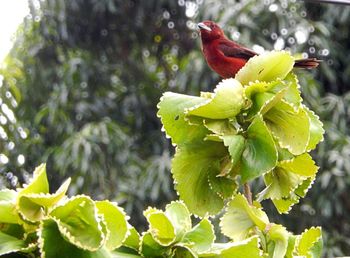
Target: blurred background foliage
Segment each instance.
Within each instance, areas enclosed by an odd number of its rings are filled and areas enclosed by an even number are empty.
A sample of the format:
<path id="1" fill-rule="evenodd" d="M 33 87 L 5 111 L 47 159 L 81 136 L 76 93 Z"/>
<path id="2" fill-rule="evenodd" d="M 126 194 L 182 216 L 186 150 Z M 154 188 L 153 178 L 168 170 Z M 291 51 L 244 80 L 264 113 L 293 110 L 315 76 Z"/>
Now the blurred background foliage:
<path id="1" fill-rule="evenodd" d="M 285 223 L 289 229 L 299 234 L 304 228 L 319 224 L 324 228 L 325 257 L 339 256 L 350 253 L 350 135 L 350 95 L 349 91 L 350 65 L 350 6 L 298 1 L 268 0 L 261 1 L 245 0 L 238 1 L 230 0 L 180 0 L 176 1 L 156 0 L 76 0 L 72 1 L 56 0 L 29 0 L 30 12 L 17 32 L 16 41 L 1 70 L 0 127 L 0 187 L 13 187 L 26 181 L 36 165 L 46 161 L 52 185 L 59 185 L 65 177 L 73 177 L 72 194 L 83 193 L 91 195 L 98 199 L 108 198 L 119 202 L 131 216 L 131 222 L 139 228 L 145 227 L 142 212 L 149 205 L 163 207 L 165 203 L 177 198 L 169 170 L 173 148 L 161 130 L 161 125 L 156 115 L 156 105 L 162 93 L 168 90 L 189 94 L 198 94 L 200 90 L 212 89 L 219 79 L 206 65 L 201 53 L 196 23 L 202 20 L 213 19 L 223 26 L 227 36 L 257 51 L 286 49 L 305 57 L 312 56 L 325 60 L 317 71 L 299 71 L 305 101 L 321 118 L 326 130 L 325 141 L 312 153 L 320 167 L 318 178 L 306 198 L 286 216 L 279 216 L 269 203 L 265 204 L 274 220 Z M 258 182 L 253 187 L 254 194 L 260 190 Z"/>

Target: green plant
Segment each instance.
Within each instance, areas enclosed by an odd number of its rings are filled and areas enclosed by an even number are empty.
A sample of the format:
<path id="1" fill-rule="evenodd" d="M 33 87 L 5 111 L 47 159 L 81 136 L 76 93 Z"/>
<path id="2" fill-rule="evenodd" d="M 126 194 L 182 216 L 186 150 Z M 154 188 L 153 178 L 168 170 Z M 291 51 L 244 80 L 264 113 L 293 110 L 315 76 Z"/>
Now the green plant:
<path id="1" fill-rule="evenodd" d="M 44 257 L 251 257 L 321 257 L 322 237 L 320 227 L 313 227 L 298 235 L 294 235 L 281 225 L 271 222 L 259 203 L 265 199 L 271 199 L 278 212 L 287 213 L 307 192 L 315 178 L 318 168 L 308 153 L 323 139 L 322 124 L 314 113 L 302 104 L 297 77 L 292 72 L 294 59 L 288 52 L 271 52 L 252 58 L 239 72 L 235 78 L 225 80 L 218 84 L 213 92 L 204 92 L 198 97 L 166 92 L 161 99 L 158 112 L 166 132 L 176 147 L 176 152 L 172 162 L 172 172 L 181 201 L 173 202 L 167 205 L 164 211 L 149 207 L 144 213 L 150 228 L 140 235 L 127 221 L 127 216 L 117 204 L 107 201 L 94 201 L 87 196 L 80 195 L 69 198 L 65 196 L 70 178 L 54 193 L 50 194 L 44 164 L 37 168 L 32 181 L 29 185 L 16 191 L 4 190 L 0 192 L 0 204 L 4 212 L 0 216 L 0 235 L 2 244 L 0 255 L 16 252 Z M 215 243 L 215 236 L 210 217 L 218 214 L 225 206 L 225 210 L 220 223 L 221 232 L 232 240 L 227 243 Z M 250 187 L 253 180 L 262 176 L 266 185 L 254 201 Z M 192 227 L 191 214 L 201 217 L 199 223 Z"/>

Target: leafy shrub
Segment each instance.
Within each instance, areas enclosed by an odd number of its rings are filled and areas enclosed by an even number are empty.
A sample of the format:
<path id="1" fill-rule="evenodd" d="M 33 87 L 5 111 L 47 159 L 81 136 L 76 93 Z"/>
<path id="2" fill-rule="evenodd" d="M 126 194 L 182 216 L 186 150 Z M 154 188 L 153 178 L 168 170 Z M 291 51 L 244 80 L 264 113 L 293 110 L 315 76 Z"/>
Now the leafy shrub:
<path id="1" fill-rule="evenodd" d="M 55 193 L 50 194 L 45 165 L 41 165 L 35 170 L 33 179 L 29 185 L 17 190 L 4 190 L 0 192 L 0 204 L 3 211 L 0 217 L 1 255 L 17 252 L 45 257 L 241 257 L 320 257 L 323 245 L 320 227 L 311 227 L 299 235 L 294 235 L 283 226 L 270 221 L 260 202 L 265 199 L 271 199 L 279 213 L 287 213 L 305 195 L 315 179 L 318 168 L 308 153 L 323 139 L 323 127 L 317 116 L 302 103 L 297 76 L 292 73 L 294 59 L 288 52 L 271 52 L 253 58 L 238 72 L 235 78 L 227 79 L 218 84 L 213 92 L 202 92 L 199 97 L 168 92 L 163 95 L 159 104 L 159 115 L 165 131 L 177 148 L 172 163 L 172 174 L 181 200 L 168 204 L 164 211 L 149 207 L 144 213 L 149 225 L 148 230 L 140 235 L 128 222 L 124 212 L 116 203 L 108 201 L 93 201 L 89 196 L 79 195 L 68 198 L 66 193 L 71 179 L 63 183 Z M 214 229 L 209 219 L 225 208 L 220 224 L 221 232 L 232 241 L 226 243 L 215 243 Z M 266 186 L 254 199 L 249 185 L 262 176 Z M 193 228 L 191 214 L 202 218 Z M 243 194 L 239 192 L 243 186 Z"/>

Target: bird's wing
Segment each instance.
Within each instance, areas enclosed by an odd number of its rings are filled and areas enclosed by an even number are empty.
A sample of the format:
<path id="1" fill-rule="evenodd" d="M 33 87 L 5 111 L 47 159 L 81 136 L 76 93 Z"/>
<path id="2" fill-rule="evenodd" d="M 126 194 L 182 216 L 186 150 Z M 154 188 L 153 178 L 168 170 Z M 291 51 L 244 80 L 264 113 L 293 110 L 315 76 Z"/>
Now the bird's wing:
<path id="1" fill-rule="evenodd" d="M 247 48 L 241 46 L 233 42 L 229 41 L 223 41 L 218 44 L 219 51 L 220 50 L 225 56 L 230 57 L 246 59 L 247 60 L 256 55 L 257 55 L 257 53 Z"/>

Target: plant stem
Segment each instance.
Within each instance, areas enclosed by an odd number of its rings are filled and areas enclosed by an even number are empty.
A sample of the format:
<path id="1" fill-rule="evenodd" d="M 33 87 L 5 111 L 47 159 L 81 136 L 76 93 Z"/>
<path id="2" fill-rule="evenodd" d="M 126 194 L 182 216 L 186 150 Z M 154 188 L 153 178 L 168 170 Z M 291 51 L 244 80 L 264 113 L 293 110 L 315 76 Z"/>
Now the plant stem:
<path id="1" fill-rule="evenodd" d="M 246 183 L 242 186 L 244 186 L 243 192 L 244 190 L 244 195 L 248 201 L 249 204 L 252 205 L 252 195 L 249 184 L 247 183 Z"/>

